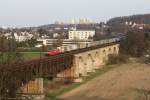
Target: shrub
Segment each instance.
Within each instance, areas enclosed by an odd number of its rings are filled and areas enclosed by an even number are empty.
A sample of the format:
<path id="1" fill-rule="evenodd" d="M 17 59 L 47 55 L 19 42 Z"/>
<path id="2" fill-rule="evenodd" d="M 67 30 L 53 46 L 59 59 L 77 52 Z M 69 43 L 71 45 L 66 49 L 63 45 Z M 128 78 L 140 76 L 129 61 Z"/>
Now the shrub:
<path id="1" fill-rule="evenodd" d="M 41 51 L 40 48 L 26 48 L 20 47 L 16 49 L 16 51 L 21 52 L 40 52 Z"/>
<path id="2" fill-rule="evenodd" d="M 112 64 L 125 63 L 128 61 L 128 56 L 120 54 L 118 55 L 114 54 L 110 54 L 108 57 L 107 65 L 108 64 Z"/>
<path id="3" fill-rule="evenodd" d="M 66 77 L 64 80 L 64 84 L 67 85 L 72 84 L 73 81 L 71 77 Z"/>

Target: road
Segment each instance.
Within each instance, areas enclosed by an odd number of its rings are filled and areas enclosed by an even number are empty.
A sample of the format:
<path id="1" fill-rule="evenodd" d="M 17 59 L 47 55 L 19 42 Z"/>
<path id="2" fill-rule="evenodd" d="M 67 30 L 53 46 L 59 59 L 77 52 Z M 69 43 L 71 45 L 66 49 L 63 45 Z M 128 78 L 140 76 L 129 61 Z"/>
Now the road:
<path id="1" fill-rule="evenodd" d="M 59 100 L 150 100 L 150 65 L 135 63 L 137 64 L 125 64 L 115 68 L 97 77 L 75 89 L 58 97 Z"/>

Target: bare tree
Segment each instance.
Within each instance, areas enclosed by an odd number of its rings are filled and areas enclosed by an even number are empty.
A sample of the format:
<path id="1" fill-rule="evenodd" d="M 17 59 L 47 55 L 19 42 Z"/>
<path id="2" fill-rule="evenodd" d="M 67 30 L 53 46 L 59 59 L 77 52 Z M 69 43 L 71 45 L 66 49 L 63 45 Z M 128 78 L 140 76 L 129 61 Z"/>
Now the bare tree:
<path id="1" fill-rule="evenodd" d="M 63 36 L 60 34 L 53 43 L 54 48 L 55 47 L 59 47 L 62 46 L 63 42 Z"/>

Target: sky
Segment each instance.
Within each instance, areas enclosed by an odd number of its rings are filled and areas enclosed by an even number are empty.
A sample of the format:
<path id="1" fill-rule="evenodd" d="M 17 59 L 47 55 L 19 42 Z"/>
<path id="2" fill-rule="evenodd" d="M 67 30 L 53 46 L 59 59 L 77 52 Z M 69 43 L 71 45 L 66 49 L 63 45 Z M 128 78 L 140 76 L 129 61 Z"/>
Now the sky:
<path id="1" fill-rule="evenodd" d="M 138 14 L 141 14 L 150 13 L 150 0 L 0 0 L 0 26 L 8 26 L 19 27 L 36 26 L 41 25 L 54 23 L 56 20 L 60 21 L 64 21 L 69 20 L 73 18 L 82 18 L 84 17 L 92 19 L 99 22 L 102 21 L 106 21 L 112 17 L 123 16 Z"/>

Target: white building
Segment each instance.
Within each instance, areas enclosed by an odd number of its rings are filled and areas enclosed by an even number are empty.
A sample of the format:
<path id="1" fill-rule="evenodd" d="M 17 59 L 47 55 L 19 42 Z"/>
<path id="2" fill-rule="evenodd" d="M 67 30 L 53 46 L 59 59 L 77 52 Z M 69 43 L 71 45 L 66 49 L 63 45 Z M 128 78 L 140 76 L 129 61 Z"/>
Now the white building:
<path id="1" fill-rule="evenodd" d="M 55 24 L 96 24 L 96 21 L 93 20 L 88 18 L 73 18 L 73 19 L 66 21 L 62 22 L 64 21 L 56 21 Z"/>
<path id="2" fill-rule="evenodd" d="M 62 45 L 66 46 L 67 45 L 80 44 L 85 44 L 93 42 L 94 41 L 90 39 L 86 40 L 83 40 L 73 41 L 69 39 L 62 39 L 61 42 L 62 40 Z M 57 44 L 59 42 L 58 39 L 37 39 L 37 41 L 41 44 L 45 45 L 45 46 L 49 45 L 53 45 L 54 43 Z"/>
<path id="3" fill-rule="evenodd" d="M 15 36 L 16 41 L 20 42 L 24 41 L 29 40 L 33 37 L 33 35 L 27 32 L 21 32 L 20 34 L 16 33 L 14 33 L 14 38 Z"/>
<path id="4" fill-rule="evenodd" d="M 12 32 L 8 33 L 4 33 L 6 34 L 4 36 L 8 38 L 6 39 L 14 37 L 16 41 L 21 42 L 28 40 L 30 40 L 33 36 L 33 34 L 28 33 L 30 32 L 25 32 L 15 33 L 17 32 L 13 33 Z M 13 35 L 13 36 L 12 37 L 12 35 Z"/>
<path id="5" fill-rule="evenodd" d="M 72 40 L 76 39 L 79 40 L 88 40 L 89 38 L 94 36 L 95 34 L 95 30 L 72 30 L 70 31 L 69 32 L 69 39 Z"/>
<path id="6" fill-rule="evenodd" d="M 59 37 L 59 34 L 57 33 L 53 33 L 53 38 L 55 38 Z"/>

